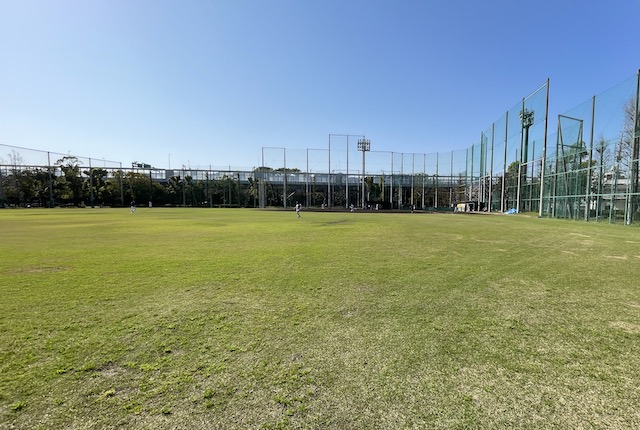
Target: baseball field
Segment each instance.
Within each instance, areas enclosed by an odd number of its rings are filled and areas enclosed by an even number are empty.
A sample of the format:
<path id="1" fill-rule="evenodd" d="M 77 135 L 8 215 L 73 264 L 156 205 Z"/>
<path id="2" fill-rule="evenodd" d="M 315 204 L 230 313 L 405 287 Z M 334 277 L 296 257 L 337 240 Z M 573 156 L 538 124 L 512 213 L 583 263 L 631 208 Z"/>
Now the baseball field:
<path id="1" fill-rule="evenodd" d="M 568 428 L 628 429 L 640 427 L 640 230 L 636 227 L 542 219 L 527 216 L 358 212 L 302 212 L 299 220 L 293 211 L 163 208 L 86 209 L 0 209 L 0 428 L 33 429 L 421 429 Z"/>

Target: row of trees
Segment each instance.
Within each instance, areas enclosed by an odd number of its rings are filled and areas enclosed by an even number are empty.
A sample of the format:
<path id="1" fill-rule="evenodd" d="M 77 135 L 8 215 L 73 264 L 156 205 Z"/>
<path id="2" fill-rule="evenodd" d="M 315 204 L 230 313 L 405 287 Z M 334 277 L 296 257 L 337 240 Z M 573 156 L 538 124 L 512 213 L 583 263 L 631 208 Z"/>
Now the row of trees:
<path id="1" fill-rule="evenodd" d="M 155 181 L 148 175 L 132 171 L 109 171 L 103 168 L 83 169 L 78 159 L 72 156 L 66 156 L 58 160 L 52 168 L 43 167 L 25 168 L 19 155 L 13 152 L 9 165 L 5 165 L 0 172 L 0 206 L 39 206 L 43 207 L 66 206 L 117 206 L 128 205 L 132 199 L 142 205 L 152 201 L 154 205 L 215 206 L 245 206 L 252 207 L 256 205 L 258 196 L 257 182 L 252 178 L 241 185 L 238 176 L 231 175 L 215 180 L 195 180 L 190 176 L 174 176 L 163 182 Z"/>

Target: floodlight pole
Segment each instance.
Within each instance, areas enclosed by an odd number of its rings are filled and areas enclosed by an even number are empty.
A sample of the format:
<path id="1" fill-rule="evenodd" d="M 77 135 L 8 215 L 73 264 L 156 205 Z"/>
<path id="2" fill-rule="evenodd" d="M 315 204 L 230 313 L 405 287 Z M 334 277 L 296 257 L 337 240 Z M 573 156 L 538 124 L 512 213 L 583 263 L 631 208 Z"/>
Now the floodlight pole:
<path id="1" fill-rule="evenodd" d="M 332 198 L 331 193 L 331 138 L 332 134 L 329 134 L 328 139 L 328 168 L 327 173 L 328 177 L 327 182 L 327 207 L 331 209 L 331 202 Z"/>
<path id="2" fill-rule="evenodd" d="M 519 212 L 520 211 L 522 182 L 522 166 L 528 164 L 528 149 L 529 129 L 534 121 L 534 111 L 530 111 L 525 108 L 525 100 L 523 97 L 522 104 L 522 109 L 519 114 L 521 122 L 523 135 L 520 158 L 520 165 L 518 179 L 517 202 L 516 206 Z M 525 168 L 525 177 L 526 175 L 526 166 Z"/>
<path id="3" fill-rule="evenodd" d="M 370 150 L 370 140 L 363 138 L 359 139 L 357 144 L 358 146 L 358 150 L 362 152 L 362 203 L 362 209 L 366 209 L 365 198 L 365 179 L 366 175 L 365 164 L 365 153 Z"/>

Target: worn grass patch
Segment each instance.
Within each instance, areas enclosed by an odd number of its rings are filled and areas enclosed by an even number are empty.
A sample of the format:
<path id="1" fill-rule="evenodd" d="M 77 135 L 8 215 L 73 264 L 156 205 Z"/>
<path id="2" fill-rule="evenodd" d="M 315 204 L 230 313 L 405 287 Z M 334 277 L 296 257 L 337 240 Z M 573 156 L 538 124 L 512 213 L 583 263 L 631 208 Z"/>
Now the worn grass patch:
<path id="1" fill-rule="evenodd" d="M 303 213 L 244 210 L 139 209 L 133 216 L 127 209 L 44 210 L 0 210 L 0 428 L 137 429 L 457 428 L 640 428 L 640 303 L 639 229 L 520 217 L 365 213 Z"/>

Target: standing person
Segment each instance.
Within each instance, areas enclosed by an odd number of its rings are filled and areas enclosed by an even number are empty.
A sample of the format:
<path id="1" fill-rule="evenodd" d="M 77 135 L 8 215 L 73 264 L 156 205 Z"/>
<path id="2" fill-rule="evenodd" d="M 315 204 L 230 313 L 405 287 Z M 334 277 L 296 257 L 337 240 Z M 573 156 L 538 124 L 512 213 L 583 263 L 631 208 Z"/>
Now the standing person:
<path id="1" fill-rule="evenodd" d="M 295 209 L 297 218 L 300 218 L 300 214 L 301 206 L 299 202 L 296 202 Z"/>
<path id="2" fill-rule="evenodd" d="M 131 208 L 130 208 L 132 215 L 136 210 L 136 205 L 135 200 L 132 200 L 131 203 Z"/>

